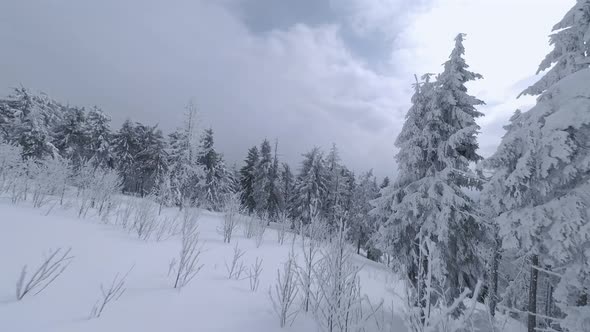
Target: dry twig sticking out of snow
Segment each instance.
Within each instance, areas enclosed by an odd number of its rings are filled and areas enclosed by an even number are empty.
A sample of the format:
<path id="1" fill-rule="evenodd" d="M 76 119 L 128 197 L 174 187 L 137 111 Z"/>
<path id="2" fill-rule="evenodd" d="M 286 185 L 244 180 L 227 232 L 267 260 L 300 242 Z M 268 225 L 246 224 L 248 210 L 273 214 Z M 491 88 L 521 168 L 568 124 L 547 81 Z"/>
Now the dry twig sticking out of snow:
<path id="1" fill-rule="evenodd" d="M 69 255 L 71 248 L 68 249 L 62 252 L 62 248 L 58 248 L 57 250 L 51 251 L 40 266 L 35 271 L 31 276 L 27 278 L 27 265 L 23 266 L 19 277 L 16 284 L 16 297 L 18 301 L 33 291 L 35 296 L 40 293 L 60 276 L 70 264 L 73 257 Z"/>
<path id="2" fill-rule="evenodd" d="M 107 290 L 102 283 L 100 287 L 101 291 L 101 298 L 96 302 L 91 311 L 89 319 L 95 318 L 99 318 L 107 305 L 113 302 L 118 300 L 123 294 L 127 290 L 124 288 L 127 277 L 134 267 L 133 265 L 125 274 L 120 277 L 118 273 L 116 274 L 111 283 L 110 287 Z"/>

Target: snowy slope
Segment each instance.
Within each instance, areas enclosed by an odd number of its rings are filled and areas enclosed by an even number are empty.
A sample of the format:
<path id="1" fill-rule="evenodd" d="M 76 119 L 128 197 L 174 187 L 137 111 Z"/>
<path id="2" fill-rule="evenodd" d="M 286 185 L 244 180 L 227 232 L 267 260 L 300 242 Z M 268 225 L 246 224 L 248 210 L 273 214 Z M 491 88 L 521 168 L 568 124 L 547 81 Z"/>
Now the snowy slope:
<path id="1" fill-rule="evenodd" d="M 311 315 L 300 314 L 291 327 L 280 329 L 268 295 L 269 287 L 274 284 L 277 270 L 286 259 L 291 245 L 278 245 L 275 230 L 267 230 L 263 244 L 257 249 L 253 239 L 246 239 L 239 228 L 231 244 L 224 244 L 222 236 L 216 232 L 222 217 L 206 211 L 201 213 L 199 226 L 205 250 L 202 261 L 205 265 L 194 281 L 180 292 L 172 288 L 172 278 L 167 276 L 170 260 L 178 255 L 180 240 L 174 237 L 164 241 L 143 241 L 114 225 L 103 224 L 96 218 L 77 219 L 72 211 L 54 209 L 46 216 L 48 208 L 34 209 L 24 204 L 16 206 L 4 201 L 0 201 L 0 289 L 0 331 L 202 331 L 315 331 L 317 327 Z M 40 264 L 44 253 L 57 247 L 72 248 L 73 261 L 66 271 L 41 294 L 25 298 L 21 301 L 15 301 L 15 283 L 24 263 L 32 267 Z M 364 266 L 361 276 L 363 290 L 376 304 L 381 298 L 399 308 L 399 299 L 393 292 L 403 293 L 399 283 L 391 283 L 394 279 L 384 266 L 357 257 L 358 262 Z M 248 267 L 259 257 L 264 260 L 260 286 L 257 292 L 250 292 L 248 280 L 228 280 L 224 262 L 231 260 L 235 242 L 246 251 L 245 262 Z M 126 291 L 120 299 L 107 307 L 100 318 L 88 319 L 90 311 L 100 294 L 100 283 L 110 283 L 116 273 L 124 273 L 134 265 L 127 279 Z M 406 332 L 400 317 L 394 316 L 396 331 Z M 177 211 L 169 208 L 162 213 L 173 216 Z"/>

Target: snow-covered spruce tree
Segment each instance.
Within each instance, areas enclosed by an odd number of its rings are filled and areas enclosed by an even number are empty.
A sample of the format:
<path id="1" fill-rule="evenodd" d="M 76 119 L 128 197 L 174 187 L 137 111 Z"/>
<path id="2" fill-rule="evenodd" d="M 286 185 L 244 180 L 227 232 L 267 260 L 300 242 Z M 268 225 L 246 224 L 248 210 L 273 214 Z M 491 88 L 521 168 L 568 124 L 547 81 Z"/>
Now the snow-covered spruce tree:
<path id="1" fill-rule="evenodd" d="M 257 146 L 252 146 L 248 151 L 247 156 L 245 160 L 245 164 L 240 170 L 240 186 L 242 194 L 241 200 L 242 204 L 249 213 L 253 213 L 256 208 L 256 202 L 254 198 L 254 181 L 256 165 L 258 164 L 259 160 L 259 152 Z"/>
<path id="2" fill-rule="evenodd" d="M 198 128 L 198 113 L 195 104 L 190 101 L 186 108 L 185 117 L 183 127 L 178 129 L 169 135 L 169 164 L 172 188 L 175 195 L 175 204 L 181 207 L 186 203 L 193 204 L 197 201 L 197 192 L 196 190 L 199 177 L 203 175 L 203 170 L 197 161 L 199 145 Z"/>
<path id="3" fill-rule="evenodd" d="M 289 211 L 291 211 L 291 207 L 294 195 L 294 191 L 295 179 L 292 173 L 290 166 L 286 163 L 282 163 L 280 173 L 280 191 L 282 195 L 282 203 L 283 201 L 282 211 L 286 212 L 289 216 Z M 291 227 L 295 227 L 292 224 Z"/>
<path id="4" fill-rule="evenodd" d="M 400 173 L 394 183 L 382 191 L 382 196 L 375 201 L 376 207 L 372 213 L 384 220 L 382 246 L 396 251 L 389 253 L 401 260 L 411 281 L 417 286 L 423 281 L 417 279 L 417 269 L 412 258 L 417 255 L 418 236 L 421 232 L 436 245 L 437 251 L 441 253 L 440 268 L 442 275 L 436 276 L 442 287 L 450 292 L 447 297 L 448 301 L 454 301 L 465 287 L 472 287 L 481 272 L 482 263 L 475 250 L 482 236 L 483 231 L 476 205 L 464 192 L 463 188 L 478 188 L 481 184 L 480 178 L 469 169 L 469 164 L 481 160 L 476 151 L 478 147 L 476 137 L 479 127 L 475 122 L 476 117 L 483 116 L 474 107 L 484 103 L 467 93 L 465 83 L 482 77 L 467 70 L 468 66 L 462 57 L 464 53 L 463 40 L 464 35 L 460 34 L 455 39 L 455 47 L 436 82 L 431 82 L 427 75 L 425 82 L 416 86 L 416 92 L 412 98 L 413 105 L 408 112 L 404 126 L 395 143 L 400 150 L 396 157 Z"/>
<path id="5" fill-rule="evenodd" d="M 162 131 L 155 126 L 145 126 L 138 123 L 136 127 L 137 136 L 138 150 L 133 160 L 133 172 L 135 179 L 135 190 L 133 190 L 143 197 L 153 192 L 161 181 L 163 181 L 162 177 L 168 172 L 168 155 L 166 149 L 166 143 L 163 136 Z"/>
<path id="6" fill-rule="evenodd" d="M 113 138 L 113 153 L 116 161 L 115 166 L 121 177 L 123 182 L 123 192 L 133 190 L 133 176 L 135 160 L 136 155 L 139 149 L 139 142 L 137 141 L 135 125 L 130 120 L 126 120 L 122 125 Z"/>
<path id="7" fill-rule="evenodd" d="M 296 180 L 293 203 L 293 209 L 292 214 L 305 224 L 309 223 L 316 212 L 320 210 L 327 188 L 327 183 L 328 179 L 325 167 L 325 162 L 322 153 L 319 148 L 315 147 L 310 152 L 306 153 Z"/>
<path id="8" fill-rule="evenodd" d="M 283 203 L 282 199 L 283 197 L 281 192 L 279 168 L 280 167 L 278 157 L 278 139 L 275 143 L 273 162 L 272 162 L 269 174 L 269 197 L 267 215 L 268 213 L 269 218 L 276 218 L 282 209 Z"/>
<path id="9" fill-rule="evenodd" d="M 256 206 L 256 213 L 261 214 L 269 211 L 270 193 L 271 185 L 272 157 L 272 150 L 269 142 L 265 138 L 260 147 L 260 158 L 254 170 L 253 191 L 253 196 Z"/>
<path id="10" fill-rule="evenodd" d="M 344 181 L 342 174 L 343 166 L 342 166 L 338 150 L 335 143 L 333 144 L 325 160 L 327 178 L 326 197 L 323 203 L 323 214 L 330 225 L 335 225 L 337 221 L 342 215 L 341 195 L 344 187 Z"/>
<path id="11" fill-rule="evenodd" d="M 360 279 L 358 275 L 361 268 L 352 263 L 352 253 L 345 238 L 349 232 L 344 221 L 340 220 L 337 224 L 333 237 L 327 247 L 321 250 L 321 259 L 313 268 L 313 275 L 317 285 L 317 292 L 311 293 L 315 309 L 314 313 L 318 323 L 323 331 L 334 332 L 363 331 L 363 298 L 360 291 Z"/>
<path id="12" fill-rule="evenodd" d="M 85 127 L 86 115 L 83 108 L 73 107 L 65 109 L 62 120 L 59 123 L 53 130 L 53 144 L 60 152 L 61 156 L 72 161 L 75 167 L 79 166 L 81 162 L 87 158 L 87 147 L 90 142 Z"/>
<path id="13" fill-rule="evenodd" d="M 589 144 L 590 138 L 590 69 L 574 66 L 588 61 L 588 42 L 582 43 L 578 39 L 589 34 L 580 34 L 578 30 L 588 27 L 590 1 L 579 1 L 556 28 L 569 28 L 553 34 L 551 42 L 556 46 L 539 68 L 558 62 L 539 83 L 524 91 L 532 93 L 542 92 L 535 106 L 527 112 L 516 112 L 495 154 L 484 162 L 486 166 L 495 172 L 484 190 L 485 201 L 494 210 L 504 249 L 518 250 L 520 255 L 528 256 L 530 265 L 528 317 L 528 331 L 534 331 L 538 324 L 538 278 L 547 275 L 558 276 L 559 280 L 553 297 L 565 318 L 553 321 L 568 331 L 583 331 L 590 326 L 590 306 L 588 302 L 588 294 L 590 287 L 590 156 Z"/>
<path id="14" fill-rule="evenodd" d="M 87 113 L 85 126 L 88 140 L 88 154 L 86 158 L 93 160 L 97 167 L 103 167 L 114 168 L 114 162 L 112 152 L 112 133 L 110 127 L 111 118 L 107 115 L 99 108 L 95 106 Z"/>
<path id="15" fill-rule="evenodd" d="M 52 139 L 51 134 L 56 125 L 61 121 L 64 107 L 43 93 L 39 94 L 34 94 L 22 87 L 14 89 L 13 93 L 5 99 L 0 100 L 0 112 L 2 135 L 7 142 L 13 144 L 17 144 L 22 147 L 23 158 L 40 158 L 57 155 L 58 151 L 52 143 Z"/>
<path id="16" fill-rule="evenodd" d="M 353 198 L 353 206 L 351 210 L 348 222 L 349 237 L 356 245 L 356 251 L 359 255 L 361 247 L 367 251 L 367 257 L 375 259 L 371 256 L 376 250 L 373 244 L 369 242 L 373 233 L 377 230 L 376 218 L 369 213 L 372 209 L 371 201 L 377 198 L 379 192 L 379 188 L 371 170 L 363 174 L 359 177 L 358 184 L 354 189 Z"/>
<path id="17" fill-rule="evenodd" d="M 227 170 L 221 154 L 217 153 L 214 147 L 213 133 L 212 129 L 207 129 L 202 136 L 201 143 L 197 159 L 198 163 L 203 170 L 203 174 L 198 183 L 200 195 L 199 203 L 203 205 L 204 207 L 218 211 L 222 208 L 224 195 L 230 192 L 231 186 L 230 187 L 231 176 Z"/>
<path id="18" fill-rule="evenodd" d="M 538 69 L 537 74 L 549 68 L 551 68 L 540 80 L 531 86 L 524 90 L 521 94 L 538 95 L 566 76 L 589 67 L 590 63 L 590 0 L 578 0 L 573 8 L 566 14 L 562 20 L 553 27 L 554 34 L 550 35 L 550 43 L 554 48 L 545 58 L 541 63 Z"/>

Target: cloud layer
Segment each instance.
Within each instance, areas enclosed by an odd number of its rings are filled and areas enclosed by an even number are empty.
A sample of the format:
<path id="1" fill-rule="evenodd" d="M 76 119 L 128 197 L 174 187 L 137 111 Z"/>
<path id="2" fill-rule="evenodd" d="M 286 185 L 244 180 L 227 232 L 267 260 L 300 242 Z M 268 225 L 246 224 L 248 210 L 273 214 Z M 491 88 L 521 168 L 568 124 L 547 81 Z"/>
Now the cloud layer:
<path id="1" fill-rule="evenodd" d="M 0 57 L 0 89 L 22 84 L 32 88 L 46 91 L 58 99 L 81 105 L 100 105 L 119 123 L 127 117 L 147 123 L 158 123 L 167 131 L 180 124 L 184 106 L 191 97 L 200 107 L 204 125 L 214 127 L 219 148 L 231 162 L 239 162 L 245 155 L 246 149 L 266 138 L 279 140 L 279 151 L 285 160 L 296 166 L 301 154 L 316 144 L 327 149 L 333 141 L 340 146 L 344 161 L 356 170 L 374 168 L 379 175 L 394 173 L 393 142 L 403 122 L 403 116 L 409 105 L 413 73 L 439 71 L 451 48 L 454 35 L 459 32 L 468 32 L 467 57 L 473 69 L 483 74 L 487 79 L 473 86 L 473 91 L 490 105 L 484 111 L 488 116 L 483 121 L 482 148 L 491 151 L 501 135 L 501 126 L 516 107 L 528 101 L 514 101 L 516 83 L 530 76 L 547 49 L 546 35 L 552 25 L 570 5 L 548 0 L 535 0 L 482 2 L 477 0 L 424 0 L 413 2 L 394 0 L 336 0 L 278 2 L 269 0 L 125 1 L 106 0 L 98 2 L 22 0 L 0 4 L 0 38 L 4 44 Z M 537 17 L 522 19 L 534 8 Z"/>

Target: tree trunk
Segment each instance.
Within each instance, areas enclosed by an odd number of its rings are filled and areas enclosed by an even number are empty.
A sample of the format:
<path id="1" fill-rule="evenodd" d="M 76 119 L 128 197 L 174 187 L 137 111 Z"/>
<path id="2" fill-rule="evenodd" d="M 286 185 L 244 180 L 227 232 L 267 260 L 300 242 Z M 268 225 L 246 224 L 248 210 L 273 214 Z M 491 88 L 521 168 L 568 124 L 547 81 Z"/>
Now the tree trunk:
<path id="1" fill-rule="evenodd" d="M 496 236 L 495 245 L 492 259 L 492 263 L 490 271 L 489 298 L 489 306 L 490 314 L 495 317 L 496 308 L 499 299 L 498 296 L 498 278 L 499 262 L 501 258 L 500 247 L 501 249 L 501 241 L 498 236 Z"/>
<path id="2" fill-rule="evenodd" d="M 536 325 L 537 303 L 537 293 L 538 273 L 538 269 L 536 268 L 538 265 L 538 257 L 536 254 L 531 257 L 531 269 L 529 289 L 528 310 L 528 317 L 527 332 L 536 332 Z"/>
<path id="3" fill-rule="evenodd" d="M 361 242 L 360 235 L 357 241 L 357 255 L 360 255 Z"/>

